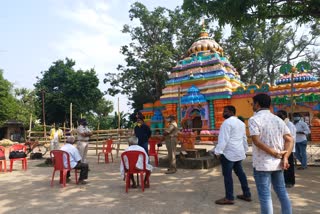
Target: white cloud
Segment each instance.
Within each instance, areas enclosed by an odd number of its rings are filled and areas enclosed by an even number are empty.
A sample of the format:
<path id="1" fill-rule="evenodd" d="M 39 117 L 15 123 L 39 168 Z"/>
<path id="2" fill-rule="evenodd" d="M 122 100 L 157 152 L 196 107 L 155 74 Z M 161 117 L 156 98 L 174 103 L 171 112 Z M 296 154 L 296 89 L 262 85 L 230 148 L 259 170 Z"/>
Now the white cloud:
<path id="1" fill-rule="evenodd" d="M 55 42 L 52 46 L 57 51 L 59 56 L 68 57 L 76 61 L 76 69 L 87 69 L 94 68 L 97 73 L 100 80 L 100 89 L 105 92 L 108 86 L 103 83 L 104 74 L 108 72 L 117 72 L 116 68 L 118 64 L 123 64 L 125 58 L 120 53 L 120 46 L 129 43 L 129 38 L 120 32 L 124 23 L 119 22 L 110 15 L 111 5 L 110 5 L 103 1 L 96 1 L 86 4 L 85 1 L 77 1 L 77 4 L 66 7 L 58 12 L 61 18 L 67 22 L 71 22 L 72 28 L 63 33 L 63 37 Z M 125 96 L 119 95 L 121 104 L 120 111 L 129 112 L 129 107 L 127 104 L 128 100 Z M 106 98 L 113 101 L 115 110 L 117 110 L 117 97 L 111 97 L 109 96 Z"/>

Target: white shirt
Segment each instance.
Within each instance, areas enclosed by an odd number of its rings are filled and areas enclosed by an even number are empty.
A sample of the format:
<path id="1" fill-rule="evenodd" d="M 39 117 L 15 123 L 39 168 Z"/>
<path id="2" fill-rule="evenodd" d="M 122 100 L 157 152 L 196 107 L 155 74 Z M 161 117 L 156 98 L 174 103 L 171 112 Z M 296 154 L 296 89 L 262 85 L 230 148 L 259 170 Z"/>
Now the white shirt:
<path id="1" fill-rule="evenodd" d="M 253 116 L 248 121 L 250 136 L 259 136 L 260 140 L 269 147 L 274 149 L 279 152 L 284 150 L 284 135 L 290 134 L 290 131 L 282 119 L 275 115 L 270 112 L 270 110 L 260 110 Z M 281 170 L 281 159 L 276 158 L 272 156 L 264 151 L 260 149 L 253 144 L 253 150 L 252 154 L 253 166 L 257 171 L 272 171 Z"/>
<path id="2" fill-rule="evenodd" d="M 218 143 L 215 149 L 215 154 L 218 155 L 222 154 L 230 161 L 239 161 L 245 159 L 246 157 L 245 153 L 248 151 L 248 147 L 246 133 L 246 128 L 244 123 L 236 117 L 232 116 L 225 120 L 222 124 L 219 131 L 218 142 Z"/>
<path id="3" fill-rule="evenodd" d="M 149 158 L 143 147 L 136 145 L 132 145 L 130 146 L 123 151 L 140 151 L 144 153 L 146 157 L 145 161 L 146 163 L 146 168 L 148 171 L 152 171 L 153 167 L 147 162 L 149 162 Z M 139 169 L 143 169 L 143 156 L 141 155 L 139 155 L 136 165 L 137 168 Z M 121 177 L 123 178 L 125 173 L 123 164 L 122 159 L 120 165 L 120 169 Z M 129 166 L 127 157 L 125 155 L 124 160 L 126 168 L 130 167 Z"/>
<path id="4" fill-rule="evenodd" d="M 307 136 L 305 136 L 311 133 L 311 132 L 306 122 L 300 120 L 300 121 L 295 124 L 296 130 L 296 132 L 304 132 L 304 134 L 296 134 L 296 143 L 299 143 L 307 140 Z"/>
<path id="5" fill-rule="evenodd" d="M 91 133 L 91 130 L 86 126 L 80 125 L 79 127 L 78 125 L 77 132 L 77 140 L 83 142 L 88 142 L 89 140 L 89 136 L 85 137 L 80 134 L 89 133 Z"/>
<path id="6" fill-rule="evenodd" d="M 287 117 L 284 121 L 289 129 L 292 137 L 293 137 L 293 148 L 292 152 L 295 152 L 295 148 L 296 136 L 296 128 L 294 124 L 290 121 L 289 120 Z"/>
<path id="7" fill-rule="evenodd" d="M 71 168 L 74 168 L 81 159 L 80 153 L 79 152 L 77 148 L 76 148 L 72 145 L 68 143 L 64 144 L 61 148 L 61 150 L 68 152 L 70 157 L 70 164 Z M 67 160 L 64 156 L 64 165 L 66 169 L 68 165 L 67 163 Z"/>
<path id="8" fill-rule="evenodd" d="M 53 141 L 55 142 L 59 142 L 59 134 L 60 133 L 56 132 L 55 131 Z"/>

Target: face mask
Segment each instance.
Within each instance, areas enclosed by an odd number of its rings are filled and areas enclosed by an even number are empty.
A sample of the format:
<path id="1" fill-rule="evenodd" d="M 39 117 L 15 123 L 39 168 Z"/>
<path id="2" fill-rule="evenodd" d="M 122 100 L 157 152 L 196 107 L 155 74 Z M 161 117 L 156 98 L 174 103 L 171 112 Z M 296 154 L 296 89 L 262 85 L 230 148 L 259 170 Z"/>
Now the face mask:
<path id="1" fill-rule="evenodd" d="M 300 117 L 293 117 L 294 122 L 295 121 L 299 121 L 300 119 Z"/>

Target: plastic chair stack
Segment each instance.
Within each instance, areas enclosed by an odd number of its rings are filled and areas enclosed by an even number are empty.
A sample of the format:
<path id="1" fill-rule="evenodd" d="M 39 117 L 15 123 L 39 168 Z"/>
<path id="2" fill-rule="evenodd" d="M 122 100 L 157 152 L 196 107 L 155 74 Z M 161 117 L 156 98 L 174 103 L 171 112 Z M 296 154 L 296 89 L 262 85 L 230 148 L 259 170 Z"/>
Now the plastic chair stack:
<path id="1" fill-rule="evenodd" d="M 112 139 L 108 139 L 110 140 L 107 140 L 103 143 L 102 152 L 99 152 L 98 155 L 98 165 L 100 160 L 100 155 L 103 154 L 105 158 L 105 163 L 109 163 L 109 154 L 110 154 L 112 162 L 113 162 L 113 156 L 112 151 L 113 147 L 112 146 L 113 142 Z"/>
<path id="2" fill-rule="evenodd" d="M 5 172 L 7 171 L 6 162 L 5 151 L 5 147 L 1 146 L 0 145 L 0 150 L 3 152 L 0 152 L 2 155 L 3 153 L 3 157 L 1 154 L 0 165 L 0 172 L 4 171 Z M 4 166 L 4 168 L 2 171 L 2 166 Z"/>
<path id="3" fill-rule="evenodd" d="M 159 140 L 151 139 L 149 139 L 149 149 L 148 154 L 149 152 L 149 157 L 153 156 L 155 161 L 155 166 L 158 167 L 158 150 L 156 150 L 156 147 L 159 142 Z"/>
<path id="4" fill-rule="evenodd" d="M 27 157 L 23 157 L 25 158 L 10 158 L 10 171 L 11 173 L 13 168 L 13 164 L 16 160 L 17 161 L 21 160 L 22 162 L 22 168 L 23 170 L 27 170 Z M 10 152 L 15 151 L 24 151 L 22 152 L 26 153 L 26 146 L 21 144 L 14 144 L 16 145 L 12 145 L 9 149 L 9 155 L 10 153 Z"/>
<path id="5" fill-rule="evenodd" d="M 54 178 L 55 174 L 56 171 L 60 171 L 60 184 L 64 187 L 66 186 L 66 182 L 67 172 L 72 170 L 70 163 L 70 158 L 69 153 L 66 152 L 61 150 L 52 150 L 50 153 L 50 157 L 51 157 L 54 169 L 53 171 L 51 183 L 51 187 L 53 187 Z M 73 169 L 75 170 L 75 176 L 76 184 L 78 184 L 78 182 L 77 169 Z M 66 165 L 64 164 L 65 162 L 66 164 Z"/>
<path id="6" fill-rule="evenodd" d="M 142 190 L 144 193 L 144 174 L 148 173 L 147 172 L 146 165 L 146 156 L 143 152 L 139 151 L 126 151 L 121 154 L 121 160 L 123 164 L 125 172 L 126 191 L 128 194 L 128 190 L 130 186 L 130 175 L 132 175 L 136 174 L 140 175 L 141 185 Z M 143 159 L 143 168 L 144 169 L 140 170 L 136 168 L 136 164 L 140 155 L 142 155 Z M 149 186 L 149 179 L 146 181 Z M 126 161 L 128 164 L 128 166 L 125 165 Z M 124 160 L 126 159 L 127 161 Z"/>

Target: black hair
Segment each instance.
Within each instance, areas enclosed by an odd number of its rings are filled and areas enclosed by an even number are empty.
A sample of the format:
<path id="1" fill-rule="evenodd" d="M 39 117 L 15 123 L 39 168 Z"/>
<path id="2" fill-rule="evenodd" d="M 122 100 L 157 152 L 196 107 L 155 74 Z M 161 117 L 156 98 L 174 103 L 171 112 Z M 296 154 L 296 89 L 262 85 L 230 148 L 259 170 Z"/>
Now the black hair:
<path id="1" fill-rule="evenodd" d="M 242 116 L 238 116 L 238 119 L 242 121 L 243 122 L 245 122 L 245 120 Z"/>
<path id="2" fill-rule="evenodd" d="M 234 116 L 236 113 L 236 108 L 234 106 L 230 105 L 226 106 L 223 107 L 227 109 L 232 112 L 233 112 Z"/>
<path id="3" fill-rule="evenodd" d="M 288 117 L 288 113 L 284 110 L 279 110 L 278 112 L 277 110 L 277 114 L 276 112 L 277 116 L 278 116 L 282 119 L 284 119 Z"/>
<path id="4" fill-rule="evenodd" d="M 293 117 L 301 117 L 301 114 L 296 112 L 294 114 L 293 112 Z"/>
<path id="5" fill-rule="evenodd" d="M 258 94 L 253 97 L 253 102 L 255 103 L 253 104 L 258 103 L 261 108 L 270 108 L 271 103 L 271 99 L 269 95 L 262 93 L 260 94 Z"/>

